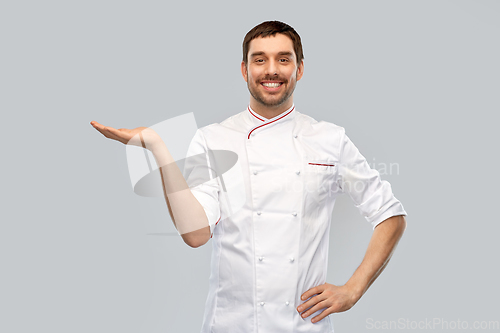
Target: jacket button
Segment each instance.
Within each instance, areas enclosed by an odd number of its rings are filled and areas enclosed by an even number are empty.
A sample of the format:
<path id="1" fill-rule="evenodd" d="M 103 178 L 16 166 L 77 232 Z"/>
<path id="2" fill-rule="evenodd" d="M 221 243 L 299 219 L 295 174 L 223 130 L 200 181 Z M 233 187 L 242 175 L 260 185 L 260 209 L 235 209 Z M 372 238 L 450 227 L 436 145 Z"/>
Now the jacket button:
<path id="1" fill-rule="evenodd" d="M 295 212 L 292 213 L 293 216 L 297 216 L 297 213 Z"/>
<path id="2" fill-rule="evenodd" d="M 261 211 L 257 211 L 257 215 L 261 215 Z"/>
<path id="3" fill-rule="evenodd" d="M 253 171 L 253 174 L 256 175 L 259 173 L 257 171 Z"/>
<path id="4" fill-rule="evenodd" d="M 263 257 L 259 257 L 259 261 L 263 261 L 264 258 Z"/>
<path id="5" fill-rule="evenodd" d="M 265 302 L 260 302 L 260 305 L 263 306 L 264 306 Z"/>
<path id="6" fill-rule="evenodd" d="M 299 136 L 295 134 L 294 137 L 295 138 L 297 138 Z"/>
<path id="7" fill-rule="evenodd" d="M 297 170 L 296 173 L 298 176 L 300 174 L 300 170 Z"/>
<path id="8" fill-rule="evenodd" d="M 290 258 L 290 262 L 294 262 L 295 259 L 292 257 Z"/>
<path id="9" fill-rule="evenodd" d="M 289 301 L 286 301 L 285 304 L 287 307 L 289 305 Z"/>

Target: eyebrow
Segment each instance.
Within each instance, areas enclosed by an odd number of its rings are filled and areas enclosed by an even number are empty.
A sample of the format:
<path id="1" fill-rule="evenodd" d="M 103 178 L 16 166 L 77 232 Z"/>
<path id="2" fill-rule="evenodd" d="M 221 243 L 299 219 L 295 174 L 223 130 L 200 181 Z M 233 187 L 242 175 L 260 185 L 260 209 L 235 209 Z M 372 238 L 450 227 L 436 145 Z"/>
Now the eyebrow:
<path id="1" fill-rule="evenodd" d="M 282 55 L 291 56 L 289 57 L 293 56 L 293 53 L 289 51 L 282 51 L 277 53 L 279 54 L 277 55 L 284 56 Z M 259 52 L 255 52 L 250 55 L 250 58 L 252 58 L 256 56 L 263 55 L 266 53 L 262 51 L 257 51 Z"/>

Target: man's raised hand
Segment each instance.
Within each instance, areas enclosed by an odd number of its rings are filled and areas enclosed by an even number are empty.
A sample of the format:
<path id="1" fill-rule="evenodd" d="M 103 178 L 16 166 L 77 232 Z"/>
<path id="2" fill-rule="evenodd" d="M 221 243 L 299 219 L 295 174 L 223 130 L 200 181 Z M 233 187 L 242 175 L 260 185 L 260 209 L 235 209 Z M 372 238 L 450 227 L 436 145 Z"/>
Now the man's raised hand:
<path id="1" fill-rule="evenodd" d="M 122 128 L 118 129 L 112 128 L 114 127 L 105 126 L 95 121 L 91 121 L 90 124 L 107 138 L 115 140 L 121 142 L 125 144 L 129 144 L 142 147 L 151 150 L 155 147 L 155 145 L 162 141 L 160 136 L 153 130 L 147 127 L 138 127 L 134 129 L 128 129 Z"/>

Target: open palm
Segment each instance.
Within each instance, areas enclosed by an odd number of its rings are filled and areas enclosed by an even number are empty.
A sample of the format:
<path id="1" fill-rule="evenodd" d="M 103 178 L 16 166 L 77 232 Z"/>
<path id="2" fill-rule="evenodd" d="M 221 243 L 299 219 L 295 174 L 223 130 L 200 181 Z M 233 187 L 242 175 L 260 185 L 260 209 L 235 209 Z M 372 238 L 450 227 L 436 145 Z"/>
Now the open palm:
<path id="1" fill-rule="evenodd" d="M 123 143 L 124 144 L 129 144 L 137 146 L 141 146 L 145 148 L 150 149 L 161 139 L 157 133 L 153 130 L 147 127 L 138 127 L 134 129 L 128 129 L 124 128 L 116 129 L 112 127 L 103 125 L 95 121 L 91 121 L 90 124 L 107 138 L 115 140 Z"/>

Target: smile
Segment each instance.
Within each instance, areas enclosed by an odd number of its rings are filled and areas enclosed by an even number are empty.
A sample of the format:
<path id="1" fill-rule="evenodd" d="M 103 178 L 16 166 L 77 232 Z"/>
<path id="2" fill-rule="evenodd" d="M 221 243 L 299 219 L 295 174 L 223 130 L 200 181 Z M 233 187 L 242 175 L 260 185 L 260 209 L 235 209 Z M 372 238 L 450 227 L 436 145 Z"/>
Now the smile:
<path id="1" fill-rule="evenodd" d="M 266 82 L 262 83 L 263 86 L 271 88 L 275 88 L 280 86 L 283 84 L 280 82 Z"/>
<path id="2" fill-rule="evenodd" d="M 280 90 L 282 85 L 283 85 L 283 82 L 261 82 L 261 84 L 264 88 L 265 90 L 270 92 L 275 91 L 276 91 Z"/>

